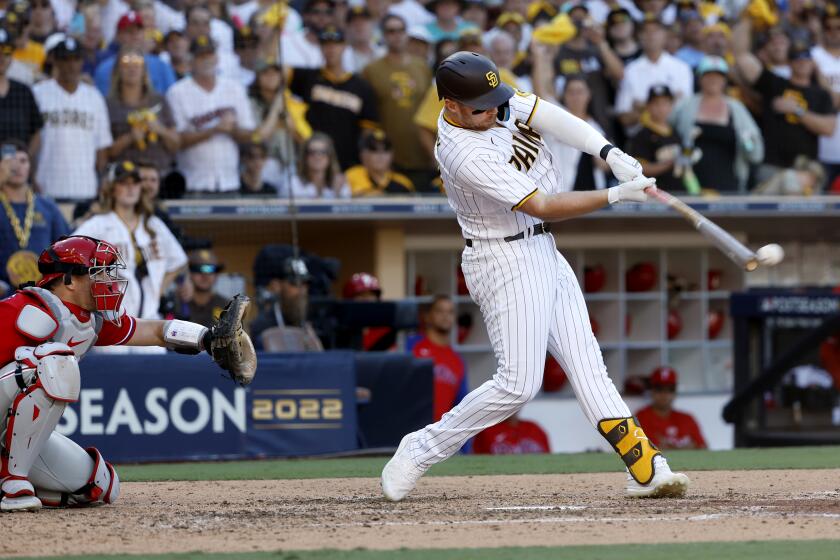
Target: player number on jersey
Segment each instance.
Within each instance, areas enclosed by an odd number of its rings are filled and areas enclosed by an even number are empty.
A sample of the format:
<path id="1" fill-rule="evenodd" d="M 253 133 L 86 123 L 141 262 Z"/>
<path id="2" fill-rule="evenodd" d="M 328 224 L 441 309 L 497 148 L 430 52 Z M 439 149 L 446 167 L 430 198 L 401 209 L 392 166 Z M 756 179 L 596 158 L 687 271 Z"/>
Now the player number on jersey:
<path id="1" fill-rule="evenodd" d="M 513 154 L 508 162 L 514 166 L 520 171 L 528 172 L 531 168 L 536 160 L 542 143 L 540 135 L 530 127 L 522 123 L 517 121 L 516 125 L 518 129 L 518 133 L 513 134 Z"/>

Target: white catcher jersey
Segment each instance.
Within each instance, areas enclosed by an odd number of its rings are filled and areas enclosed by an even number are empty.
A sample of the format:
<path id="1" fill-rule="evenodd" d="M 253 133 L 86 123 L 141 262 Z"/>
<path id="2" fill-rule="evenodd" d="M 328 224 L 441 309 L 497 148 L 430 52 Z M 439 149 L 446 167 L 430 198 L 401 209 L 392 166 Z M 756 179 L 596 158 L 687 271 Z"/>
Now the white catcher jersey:
<path id="1" fill-rule="evenodd" d="M 552 162 L 551 155 L 540 134 L 529 126 L 539 100 L 537 95 L 517 91 L 510 101 L 510 118 L 504 125 L 500 124 L 487 131 L 468 130 L 451 123 L 442 112 L 438 122 L 438 136 L 435 153 L 450 206 L 455 212 L 466 239 L 496 239 L 514 235 L 541 221 L 516 210 L 539 190 L 547 194 L 560 192 L 561 180 Z"/>

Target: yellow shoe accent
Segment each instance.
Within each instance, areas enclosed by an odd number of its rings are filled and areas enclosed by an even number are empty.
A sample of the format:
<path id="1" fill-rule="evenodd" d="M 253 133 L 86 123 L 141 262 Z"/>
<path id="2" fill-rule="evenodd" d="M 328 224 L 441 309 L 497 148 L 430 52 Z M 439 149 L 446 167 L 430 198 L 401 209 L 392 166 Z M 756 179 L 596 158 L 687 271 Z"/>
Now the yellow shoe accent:
<path id="1" fill-rule="evenodd" d="M 603 419 L 598 424 L 598 430 L 605 438 L 619 455 L 626 465 L 632 477 L 640 484 L 648 484 L 655 476 L 654 457 L 661 454 L 654 444 L 650 442 L 634 417 L 623 418 Z"/>

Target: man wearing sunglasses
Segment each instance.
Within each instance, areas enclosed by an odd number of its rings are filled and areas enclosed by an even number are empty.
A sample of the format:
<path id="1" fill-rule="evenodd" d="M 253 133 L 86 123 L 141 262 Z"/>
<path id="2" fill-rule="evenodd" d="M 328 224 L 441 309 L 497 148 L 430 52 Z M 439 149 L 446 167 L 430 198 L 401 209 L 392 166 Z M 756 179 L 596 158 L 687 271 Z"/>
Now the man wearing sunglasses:
<path id="1" fill-rule="evenodd" d="M 656 369 L 648 379 L 651 399 L 651 403 L 637 412 L 636 416 L 648 435 L 651 441 L 661 449 L 705 449 L 707 446 L 699 427 L 692 415 L 678 411 L 673 408 L 676 393 L 677 381 L 677 372 L 672 368 L 663 366 Z"/>
<path id="2" fill-rule="evenodd" d="M 176 317 L 183 320 L 187 320 L 210 328 L 218 319 L 228 300 L 214 291 L 218 274 L 224 267 L 220 264 L 216 255 L 211 249 L 199 249 L 190 252 L 188 264 L 189 270 L 189 280 L 185 280 L 179 288 L 179 296 L 176 306 Z"/>
<path id="3" fill-rule="evenodd" d="M 685 494 L 689 481 L 683 473 L 672 473 L 661 453 L 649 442 L 610 379 L 588 317 L 587 307 L 573 269 L 557 250 L 549 222 L 584 215 L 615 203 L 646 201 L 646 189 L 655 189 L 655 180 L 644 177 L 640 163 L 612 145 L 591 126 L 557 106 L 501 83 L 496 65 L 477 53 L 459 51 L 443 61 L 436 71 L 436 85 L 445 105 L 439 120 L 435 155 L 450 206 L 454 209 L 465 240 L 461 266 L 471 298 L 479 305 L 499 363 L 495 374 L 437 422 L 405 436 L 381 476 L 385 497 L 396 502 L 406 497 L 429 467 L 452 456 L 469 438 L 515 414 L 540 391 L 547 350 L 566 371 L 587 418 L 625 462 L 628 472 L 627 494 L 632 497 L 678 497 Z M 621 185 L 602 190 L 565 192 L 541 135 L 551 135 L 577 149 L 606 160 Z"/>

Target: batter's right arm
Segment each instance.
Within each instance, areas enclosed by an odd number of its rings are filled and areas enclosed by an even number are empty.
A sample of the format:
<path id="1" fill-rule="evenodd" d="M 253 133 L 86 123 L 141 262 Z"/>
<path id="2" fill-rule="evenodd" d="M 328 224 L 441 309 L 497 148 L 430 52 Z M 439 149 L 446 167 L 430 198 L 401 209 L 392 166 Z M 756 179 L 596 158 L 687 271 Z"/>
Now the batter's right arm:
<path id="1" fill-rule="evenodd" d="M 538 191 L 516 209 L 544 221 L 554 221 L 576 217 L 593 212 L 609 204 L 624 202 L 643 202 L 647 200 L 645 189 L 651 188 L 655 189 L 655 179 L 641 177 L 605 190 L 564 192 L 549 195 Z"/>

